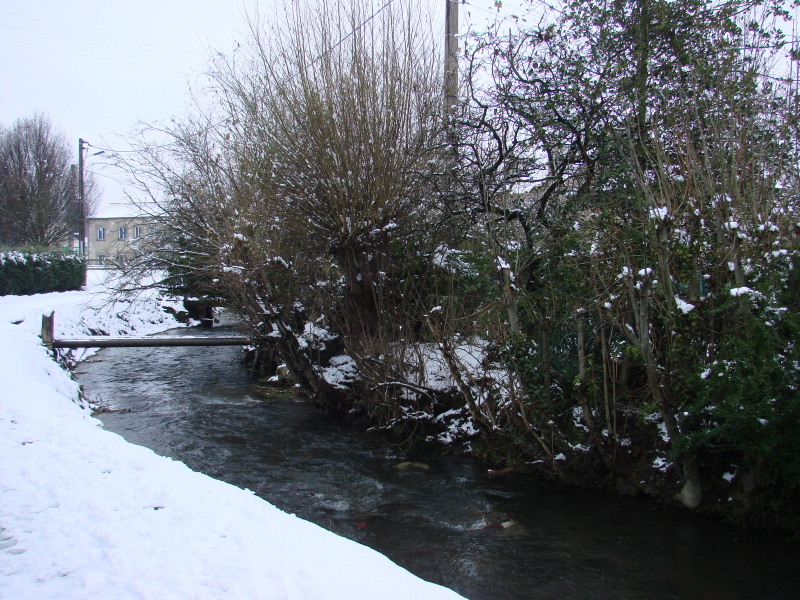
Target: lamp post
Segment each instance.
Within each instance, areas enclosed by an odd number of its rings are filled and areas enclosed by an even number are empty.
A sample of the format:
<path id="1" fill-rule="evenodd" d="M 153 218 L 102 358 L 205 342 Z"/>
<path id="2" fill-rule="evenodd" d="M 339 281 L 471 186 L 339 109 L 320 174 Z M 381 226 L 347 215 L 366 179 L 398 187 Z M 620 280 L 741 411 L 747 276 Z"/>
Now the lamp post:
<path id="1" fill-rule="evenodd" d="M 79 137 L 79 165 L 78 169 L 79 189 L 79 214 L 80 218 L 79 229 L 79 253 L 82 257 L 85 254 L 86 246 L 85 207 L 84 209 L 84 150 L 89 144 Z"/>
<path id="2" fill-rule="evenodd" d="M 79 137 L 79 164 L 78 168 L 79 190 L 80 226 L 79 254 L 83 256 L 88 252 L 88 242 L 86 228 L 85 193 L 84 192 L 84 150 L 88 149 L 91 145 L 86 141 Z M 92 154 L 91 156 L 102 155 L 105 151 L 101 150 Z"/>

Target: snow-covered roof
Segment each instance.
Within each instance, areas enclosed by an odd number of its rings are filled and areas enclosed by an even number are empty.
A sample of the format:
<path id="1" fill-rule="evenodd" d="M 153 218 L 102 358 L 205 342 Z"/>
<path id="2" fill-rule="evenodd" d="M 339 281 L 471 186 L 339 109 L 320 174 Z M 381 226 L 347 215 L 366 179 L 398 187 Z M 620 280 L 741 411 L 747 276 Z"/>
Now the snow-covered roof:
<path id="1" fill-rule="evenodd" d="M 91 215 L 91 218 L 133 218 L 141 216 L 143 212 L 141 208 L 128 202 L 112 202 L 114 203 L 102 204 L 99 206 L 96 214 Z"/>

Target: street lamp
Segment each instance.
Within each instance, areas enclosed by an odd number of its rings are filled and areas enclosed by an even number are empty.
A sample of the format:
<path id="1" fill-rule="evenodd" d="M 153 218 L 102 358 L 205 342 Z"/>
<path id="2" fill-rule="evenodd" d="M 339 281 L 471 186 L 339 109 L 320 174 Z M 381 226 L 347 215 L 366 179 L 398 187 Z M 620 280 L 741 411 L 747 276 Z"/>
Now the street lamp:
<path id="1" fill-rule="evenodd" d="M 81 138 L 79 138 L 79 193 L 80 215 L 80 227 L 79 254 L 84 255 L 87 253 L 88 243 L 86 232 L 85 196 L 84 195 L 84 150 L 88 149 L 91 145 L 86 141 Z M 101 150 L 92 154 L 91 156 L 102 155 L 105 151 Z"/>

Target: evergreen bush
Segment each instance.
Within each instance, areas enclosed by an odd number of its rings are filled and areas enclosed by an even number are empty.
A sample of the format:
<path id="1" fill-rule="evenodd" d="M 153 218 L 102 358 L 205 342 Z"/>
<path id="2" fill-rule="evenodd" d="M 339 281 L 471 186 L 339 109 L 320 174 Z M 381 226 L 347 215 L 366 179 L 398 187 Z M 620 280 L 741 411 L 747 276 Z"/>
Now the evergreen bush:
<path id="1" fill-rule="evenodd" d="M 84 282 L 86 265 L 80 257 L 56 251 L 29 249 L 13 249 L 0 251 L 0 296 L 9 295 L 27 295 L 52 292 L 60 292 L 80 289 Z"/>

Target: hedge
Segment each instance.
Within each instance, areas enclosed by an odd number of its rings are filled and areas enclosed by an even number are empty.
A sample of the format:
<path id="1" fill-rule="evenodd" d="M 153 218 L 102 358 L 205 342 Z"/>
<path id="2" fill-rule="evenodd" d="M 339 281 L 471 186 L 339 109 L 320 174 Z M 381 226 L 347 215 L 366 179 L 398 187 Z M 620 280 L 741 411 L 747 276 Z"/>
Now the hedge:
<path id="1" fill-rule="evenodd" d="M 60 292 L 80 289 L 84 284 L 86 267 L 85 262 L 79 257 L 57 251 L 15 250 L 0 251 L 0 296 L 9 295 L 26 295 L 51 292 Z"/>

